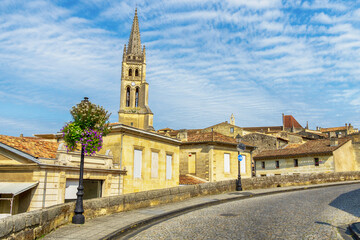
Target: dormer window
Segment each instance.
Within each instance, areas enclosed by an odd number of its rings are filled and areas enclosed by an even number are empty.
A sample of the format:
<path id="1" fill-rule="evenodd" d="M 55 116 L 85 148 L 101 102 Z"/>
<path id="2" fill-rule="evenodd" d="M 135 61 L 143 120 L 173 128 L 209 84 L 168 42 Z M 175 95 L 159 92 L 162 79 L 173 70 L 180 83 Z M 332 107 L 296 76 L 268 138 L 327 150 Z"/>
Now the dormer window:
<path id="1" fill-rule="evenodd" d="M 132 76 L 132 69 L 129 69 L 129 76 Z"/>
<path id="2" fill-rule="evenodd" d="M 139 76 L 139 72 L 137 68 L 135 71 L 135 76 Z"/>

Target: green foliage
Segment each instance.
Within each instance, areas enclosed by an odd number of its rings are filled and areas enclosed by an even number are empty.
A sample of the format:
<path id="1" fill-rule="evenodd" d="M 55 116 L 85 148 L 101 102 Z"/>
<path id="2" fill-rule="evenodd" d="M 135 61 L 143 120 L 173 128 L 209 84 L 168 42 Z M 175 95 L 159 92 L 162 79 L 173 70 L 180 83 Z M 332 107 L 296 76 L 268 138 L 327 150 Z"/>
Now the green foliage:
<path id="1" fill-rule="evenodd" d="M 75 151 L 80 143 L 83 148 L 86 155 L 91 155 L 100 150 L 102 146 L 102 137 L 107 135 L 110 132 L 111 128 L 108 121 L 110 114 L 102 107 L 98 105 L 93 104 L 86 99 L 72 108 L 70 112 L 73 118 L 73 121 L 66 124 L 61 130 L 68 151 Z"/>

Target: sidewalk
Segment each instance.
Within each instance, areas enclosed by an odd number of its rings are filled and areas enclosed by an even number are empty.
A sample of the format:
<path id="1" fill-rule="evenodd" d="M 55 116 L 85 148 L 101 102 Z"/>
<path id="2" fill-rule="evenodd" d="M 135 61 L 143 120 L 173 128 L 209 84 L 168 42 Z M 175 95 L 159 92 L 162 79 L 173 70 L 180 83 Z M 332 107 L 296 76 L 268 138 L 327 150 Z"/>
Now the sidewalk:
<path id="1" fill-rule="evenodd" d="M 222 194 L 191 198 L 181 202 L 174 203 L 124 212 L 117 213 L 92 219 L 86 220 L 85 224 L 81 225 L 70 224 L 63 226 L 47 235 L 42 239 L 51 240 L 67 240 L 72 239 L 87 240 L 110 239 L 116 236 L 120 236 L 134 229 L 159 220 L 182 214 L 189 211 L 226 202 L 242 199 L 278 193 L 295 191 L 309 189 L 342 185 L 360 183 L 360 181 L 348 181 L 346 182 L 341 182 L 321 184 L 302 186 L 297 186 L 277 188 L 267 189 L 261 189 L 237 192 L 231 192 Z"/>

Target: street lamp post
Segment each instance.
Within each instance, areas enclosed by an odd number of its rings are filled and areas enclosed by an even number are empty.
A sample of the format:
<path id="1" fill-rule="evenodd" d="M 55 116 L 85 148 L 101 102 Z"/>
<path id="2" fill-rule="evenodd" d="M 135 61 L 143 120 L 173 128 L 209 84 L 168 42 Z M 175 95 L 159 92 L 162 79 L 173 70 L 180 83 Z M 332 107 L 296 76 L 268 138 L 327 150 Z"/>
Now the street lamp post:
<path id="1" fill-rule="evenodd" d="M 85 218 L 83 214 L 84 211 L 83 206 L 83 199 L 84 191 L 83 182 L 84 162 L 84 147 L 85 147 L 82 143 L 81 145 L 81 157 L 80 166 L 79 183 L 77 195 L 77 198 L 74 212 L 75 214 L 72 219 L 72 223 L 77 224 L 84 224 L 85 222 Z M 87 97 L 84 97 L 84 100 L 81 100 L 86 103 L 88 103 L 89 102 Z"/>
<path id="2" fill-rule="evenodd" d="M 72 223 L 77 224 L 84 224 L 85 222 L 85 218 L 83 214 L 84 211 L 83 206 L 83 198 L 84 192 L 83 181 L 84 161 L 84 147 L 85 146 L 81 145 L 81 153 L 80 170 L 79 183 L 77 195 L 77 198 L 74 213 L 75 211 L 75 214 L 72 219 Z"/>
<path id="3" fill-rule="evenodd" d="M 240 154 L 240 150 L 245 150 L 245 145 L 241 143 L 241 136 L 238 134 L 237 133 L 236 140 L 238 144 L 237 146 L 238 154 L 238 178 L 236 182 L 236 191 L 242 191 L 241 175 L 241 171 L 240 162 L 242 158 L 242 156 Z"/>

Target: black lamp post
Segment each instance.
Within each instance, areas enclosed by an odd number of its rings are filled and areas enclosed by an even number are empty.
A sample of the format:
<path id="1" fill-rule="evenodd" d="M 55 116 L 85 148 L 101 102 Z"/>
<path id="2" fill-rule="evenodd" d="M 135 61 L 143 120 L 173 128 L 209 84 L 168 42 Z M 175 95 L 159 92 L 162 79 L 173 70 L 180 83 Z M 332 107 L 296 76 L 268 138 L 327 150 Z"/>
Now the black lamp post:
<path id="1" fill-rule="evenodd" d="M 236 182 L 236 191 L 240 191 L 244 190 L 242 188 L 241 180 L 240 165 L 240 159 L 239 161 L 240 156 L 240 152 L 241 150 L 245 150 L 245 146 L 242 142 L 241 144 L 241 136 L 238 134 L 237 133 L 236 140 L 238 144 L 237 146 L 238 154 L 238 178 Z"/>
<path id="2" fill-rule="evenodd" d="M 84 211 L 83 206 L 83 199 L 84 191 L 83 182 L 84 162 L 84 147 L 82 143 L 81 148 L 81 155 L 80 168 L 79 183 L 77 195 L 77 198 L 74 213 L 75 211 L 75 214 L 72 219 L 72 223 L 77 224 L 84 224 L 85 222 L 85 218 L 83 214 Z M 84 102 L 89 102 L 87 97 L 84 97 L 83 103 Z"/>

